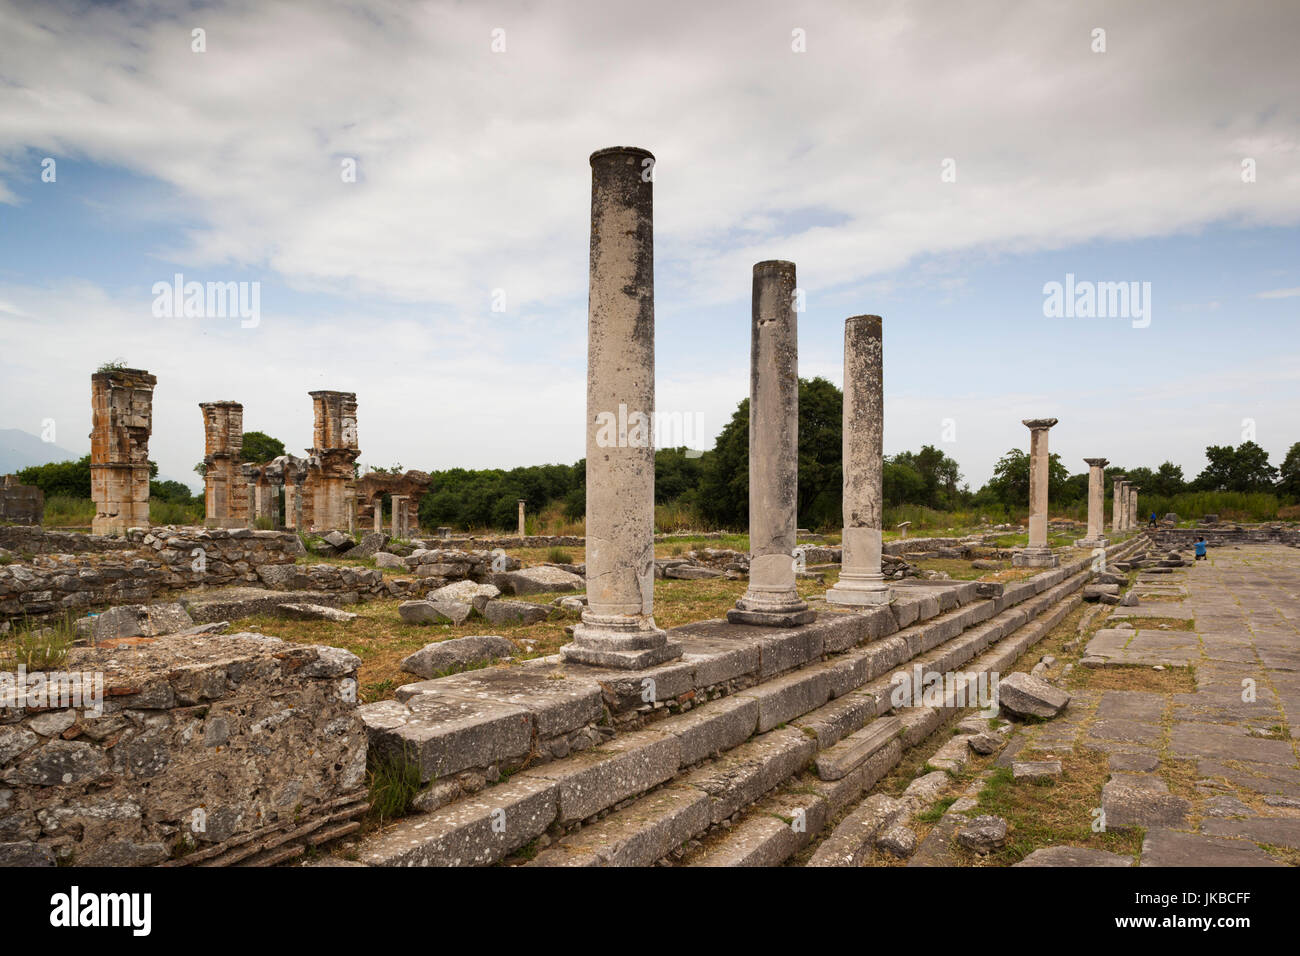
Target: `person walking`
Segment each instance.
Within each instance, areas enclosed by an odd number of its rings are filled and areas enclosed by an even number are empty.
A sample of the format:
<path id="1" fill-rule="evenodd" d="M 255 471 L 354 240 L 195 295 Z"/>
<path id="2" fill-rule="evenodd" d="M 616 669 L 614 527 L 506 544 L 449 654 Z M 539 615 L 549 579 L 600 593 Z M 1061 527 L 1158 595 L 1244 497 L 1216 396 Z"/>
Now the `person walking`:
<path id="1" fill-rule="evenodd" d="M 1198 537 L 1194 545 L 1195 551 L 1195 561 L 1207 559 L 1207 541 L 1202 537 Z"/>

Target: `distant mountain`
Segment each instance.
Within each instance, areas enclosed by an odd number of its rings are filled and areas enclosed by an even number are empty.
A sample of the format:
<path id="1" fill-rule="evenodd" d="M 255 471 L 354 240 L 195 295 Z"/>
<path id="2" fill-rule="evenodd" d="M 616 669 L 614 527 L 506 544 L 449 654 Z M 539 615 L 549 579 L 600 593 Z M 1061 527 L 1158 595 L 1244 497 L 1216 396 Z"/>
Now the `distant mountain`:
<path id="1" fill-rule="evenodd" d="M 0 474 L 9 474 L 30 466 L 79 459 L 82 455 L 74 453 L 55 444 L 42 441 L 40 437 L 18 429 L 0 429 Z"/>

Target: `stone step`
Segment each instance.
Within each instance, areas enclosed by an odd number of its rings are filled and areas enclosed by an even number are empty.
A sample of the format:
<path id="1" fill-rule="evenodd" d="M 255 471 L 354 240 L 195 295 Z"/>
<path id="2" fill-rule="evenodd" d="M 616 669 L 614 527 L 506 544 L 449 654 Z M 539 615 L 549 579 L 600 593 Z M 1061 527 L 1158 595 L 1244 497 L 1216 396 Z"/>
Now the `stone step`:
<path id="1" fill-rule="evenodd" d="M 880 725 L 837 752 L 839 776 L 817 782 L 817 794 L 834 812 L 856 799 L 896 763 L 905 748 L 926 737 L 943 720 L 942 708 L 909 708 L 898 716 L 880 717 L 890 707 L 888 673 L 902 663 L 919 662 L 928 668 L 952 670 L 1000 640 L 1003 644 L 981 657 L 1004 667 L 1067 613 L 1088 575 L 1086 561 L 1040 575 L 1057 581 L 1053 587 L 1026 580 L 1018 606 L 1001 611 L 966 608 L 961 599 L 975 590 L 916 589 L 920 597 L 912 602 L 940 613 L 863 647 L 851 647 L 828 660 L 810 659 L 763 682 L 624 734 L 600 745 L 513 775 L 508 780 L 435 811 L 407 817 L 362 842 L 361 861 L 371 865 L 482 865 L 498 862 L 558 823 L 566 826 L 608 814 L 566 835 L 532 861 L 540 865 L 640 865 L 655 861 L 705 830 L 762 801 L 828 751 L 875 722 Z M 482 700 L 525 709 L 534 729 L 548 719 L 552 728 L 576 724 L 575 710 L 590 705 L 592 692 L 585 682 L 547 679 L 551 695 L 540 704 L 530 699 L 531 683 L 545 672 L 472 680 L 484 670 L 409 686 L 400 692 L 408 706 L 426 695 Z M 765 859 L 788 842 L 769 826 L 754 824 L 778 842 L 754 850 L 754 859 Z M 779 636 L 757 635 L 771 647 L 790 649 Z M 837 623 L 819 636 L 823 645 L 844 625 Z M 956 613 L 966 632 L 947 622 Z M 611 692 L 598 688 L 607 703 Z M 996 597 L 980 603 L 997 606 Z"/>
<path id="2" fill-rule="evenodd" d="M 832 720 L 817 711 L 838 707 L 853 693 L 794 722 L 805 739 L 794 736 L 794 728 L 761 735 L 708 765 L 675 780 L 673 787 L 702 788 L 712 799 L 708 824 L 703 821 L 694 801 L 680 794 L 673 799 L 695 815 L 686 823 L 686 809 L 671 814 L 672 827 L 660 819 L 658 791 L 561 840 L 529 865 L 610 865 L 623 846 L 635 845 L 642 851 L 639 857 L 624 851 L 619 858 L 647 866 L 673 849 L 664 835 L 671 827 L 677 847 L 743 810 L 743 817 L 718 844 L 691 859 L 691 865 L 773 865 L 800 851 L 824 826 L 827 818 L 871 787 L 900 760 L 905 748 L 925 738 L 943 721 L 943 708 L 915 708 L 901 716 L 887 716 L 871 722 L 861 736 L 872 741 L 845 772 L 826 782 L 798 776 L 807 768 L 819 742 L 808 726 L 831 726 Z M 1078 602 L 1069 598 L 1085 578 L 1082 574 L 1057 594 L 1049 594 L 1043 606 L 1052 627 Z M 1051 628 L 1039 625 L 1018 644 L 1012 659 Z M 1064 595 L 1066 605 L 1058 610 L 1050 604 Z M 948 657 L 952 654 L 944 647 L 934 657 Z M 794 786 L 795 792 L 772 792 Z M 990 659 L 1001 662 L 1005 654 Z"/>

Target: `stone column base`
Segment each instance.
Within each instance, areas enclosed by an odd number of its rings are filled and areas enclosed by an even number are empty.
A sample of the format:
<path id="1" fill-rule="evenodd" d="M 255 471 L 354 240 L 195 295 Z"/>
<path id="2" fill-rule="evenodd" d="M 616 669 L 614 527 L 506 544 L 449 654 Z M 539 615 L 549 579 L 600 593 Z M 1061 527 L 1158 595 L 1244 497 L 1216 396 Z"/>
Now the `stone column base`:
<path id="1" fill-rule="evenodd" d="M 668 640 L 667 632 L 655 626 L 652 618 L 624 618 L 589 621 L 584 614 L 584 621 L 575 627 L 573 642 L 562 647 L 561 654 L 565 661 L 618 669 L 643 669 L 680 657 L 683 652 L 682 644 Z"/>
<path id="2" fill-rule="evenodd" d="M 1034 550 L 1027 549 L 1013 553 L 1012 564 L 1016 567 L 1059 567 L 1059 557 L 1048 549 Z"/>
<path id="3" fill-rule="evenodd" d="M 889 604 L 892 599 L 892 590 L 883 579 L 873 582 L 852 582 L 842 579 L 825 594 L 826 601 L 831 604 L 847 606 L 876 606 Z"/>
<path id="4" fill-rule="evenodd" d="M 726 617 L 728 623 L 781 627 L 790 627 L 812 623 L 816 618 L 816 611 L 805 606 L 802 610 L 795 610 L 782 612 L 750 610 L 735 608 L 728 611 Z"/>

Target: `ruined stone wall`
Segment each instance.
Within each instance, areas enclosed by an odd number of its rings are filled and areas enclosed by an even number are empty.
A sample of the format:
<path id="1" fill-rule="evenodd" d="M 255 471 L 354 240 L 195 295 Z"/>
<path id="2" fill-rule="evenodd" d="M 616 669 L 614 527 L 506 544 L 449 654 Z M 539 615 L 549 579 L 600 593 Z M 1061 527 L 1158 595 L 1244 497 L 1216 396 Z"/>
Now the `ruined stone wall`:
<path id="1" fill-rule="evenodd" d="M 44 494 L 38 487 L 21 484 L 13 474 L 0 477 L 0 524 L 11 523 L 26 525 L 40 525 L 43 518 L 44 504 Z"/>
<path id="2" fill-rule="evenodd" d="M 275 638 L 245 633 L 136 639 L 113 646 L 72 649 L 64 669 L 89 696 L 77 706 L 0 706 L 0 864 L 149 865 L 197 850 L 196 856 L 251 833 L 297 828 L 317 814 L 325 814 L 364 787 L 367 738 L 356 711 L 356 656 L 335 648 L 285 643 Z M 102 713 L 93 705 L 95 678 L 100 678 Z"/>
<path id="3" fill-rule="evenodd" d="M 145 602 L 166 590 L 201 585 L 261 584 L 258 569 L 293 563 L 304 550 L 299 539 L 292 533 L 247 530 L 195 530 L 157 529 L 147 532 L 133 532 L 125 543 L 126 549 L 97 554 L 39 553 L 31 562 L 0 565 L 0 619 L 37 617 L 110 605 Z"/>
<path id="4" fill-rule="evenodd" d="M 96 533 L 123 532 L 130 527 L 147 527 L 149 523 L 149 482 L 148 441 L 152 427 L 152 395 L 156 377 L 140 369 L 119 369 L 92 374 L 91 484 L 97 511 L 91 528 Z"/>
<path id="5" fill-rule="evenodd" d="M 1300 547 L 1300 528 L 1278 524 L 1263 525 L 1191 528 L 1163 528 L 1149 533 L 1161 549 L 1190 549 L 1198 537 L 1204 537 L 1210 547 L 1221 547 L 1226 545 L 1276 543 Z"/>
<path id="6" fill-rule="evenodd" d="M 106 551 L 128 550 L 134 547 L 125 537 L 95 535 L 76 532 L 61 532 L 34 527 L 0 526 L 0 547 L 19 554 L 80 553 L 98 553 Z"/>

